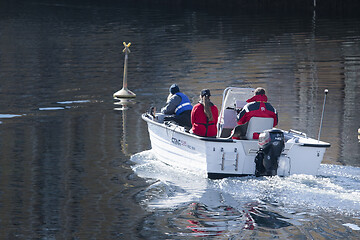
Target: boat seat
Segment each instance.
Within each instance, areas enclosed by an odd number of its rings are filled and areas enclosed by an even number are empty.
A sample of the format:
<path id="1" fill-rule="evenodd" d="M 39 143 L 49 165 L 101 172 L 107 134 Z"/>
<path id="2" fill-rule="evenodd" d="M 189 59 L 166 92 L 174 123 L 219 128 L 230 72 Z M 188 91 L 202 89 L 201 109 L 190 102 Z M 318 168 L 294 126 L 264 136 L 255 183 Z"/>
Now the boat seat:
<path id="1" fill-rule="evenodd" d="M 223 128 L 228 128 L 232 129 L 237 125 L 236 116 L 236 111 L 233 110 L 235 109 L 225 109 L 224 112 L 224 119 Z"/>
<path id="2" fill-rule="evenodd" d="M 272 118 L 253 117 L 252 117 L 248 123 L 248 127 L 246 133 L 246 139 L 254 139 L 254 133 L 258 133 L 258 134 L 264 131 L 265 130 L 274 128 L 273 127 L 274 119 Z M 256 137 L 255 139 L 257 139 Z"/>
<path id="3" fill-rule="evenodd" d="M 220 137 L 224 138 L 228 137 L 231 133 L 232 129 L 236 126 L 237 126 L 236 117 L 236 111 L 233 110 L 235 109 L 225 109 L 223 113 L 224 114 L 223 118 L 223 122 L 220 134 Z"/>
<path id="4" fill-rule="evenodd" d="M 221 127 L 219 136 L 222 138 L 227 138 L 232 136 L 233 129 L 237 127 L 237 113 L 241 111 L 242 109 L 247 103 L 246 101 L 238 100 L 236 100 L 234 104 L 234 107 L 229 107 L 223 110 L 223 122 L 222 127 Z"/>

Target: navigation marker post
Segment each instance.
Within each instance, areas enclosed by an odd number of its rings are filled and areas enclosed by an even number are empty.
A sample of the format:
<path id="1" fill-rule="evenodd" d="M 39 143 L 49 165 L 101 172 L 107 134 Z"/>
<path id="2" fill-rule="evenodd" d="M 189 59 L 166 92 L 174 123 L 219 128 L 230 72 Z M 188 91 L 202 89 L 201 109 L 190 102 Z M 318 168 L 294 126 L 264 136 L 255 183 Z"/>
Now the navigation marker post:
<path id="1" fill-rule="evenodd" d="M 129 48 L 131 44 L 130 41 L 127 45 L 124 41 L 123 43 L 124 47 L 123 51 L 125 54 L 124 70 L 123 79 L 123 88 L 115 93 L 113 95 L 114 98 L 135 98 L 136 96 L 136 94 L 131 91 L 127 89 L 127 70 L 128 54 L 130 53 L 130 49 Z"/>

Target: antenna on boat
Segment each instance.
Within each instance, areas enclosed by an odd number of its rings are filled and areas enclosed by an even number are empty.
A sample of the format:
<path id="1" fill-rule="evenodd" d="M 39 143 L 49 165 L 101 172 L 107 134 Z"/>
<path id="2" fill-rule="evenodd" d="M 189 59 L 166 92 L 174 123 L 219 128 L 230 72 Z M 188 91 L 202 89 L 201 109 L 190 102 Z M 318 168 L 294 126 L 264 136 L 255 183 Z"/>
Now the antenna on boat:
<path id="1" fill-rule="evenodd" d="M 319 131 L 318 136 L 318 141 L 320 141 L 320 136 L 322 128 L 323 119 L 325 107 L 326 98 L 328 91 L 328 89 L 325 89 L 324 91 L 325 95 L 324 96 L 324 100 L 323 105 L 321 118 Z"/>
<path id="2" fill-rule="evenodd" d="M 128 54 L 130 53 L 130 49 L 129 48 L 131 44 L 130 41 L 127 45 L 124 41 L 123 43 L 124 47 L 123 51 L 125 54 L 124 70 L 123 79 L 123 88 L 117 92 L 113 94 L 113 97 L 116 98 L 135 98 L 136 96 L 136 94 L 127 89 L 127 70 Z"/>

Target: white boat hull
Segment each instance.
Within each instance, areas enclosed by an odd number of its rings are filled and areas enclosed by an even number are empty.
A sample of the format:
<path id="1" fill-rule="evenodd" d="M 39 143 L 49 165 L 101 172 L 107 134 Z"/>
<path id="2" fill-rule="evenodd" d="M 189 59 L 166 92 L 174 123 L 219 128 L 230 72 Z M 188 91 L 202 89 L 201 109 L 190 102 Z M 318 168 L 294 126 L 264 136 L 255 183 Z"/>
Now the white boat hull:
<path id="1" fill-rule="evenodd" d="M 211 178 L 217 178 L 233 176 L 255 175 L 255 164 L 254 160 L 258 150 L 258 140 L 239 140 L 223 138 L 211 138 L 201 137 L 185 132 L 183 128 L 173 124 L 167 124 L 156 122 L 149 114 L 143 114 L 142 117 L 147 123 L 152 149 L 159 160 L 167 164 L 196 173 L 206 175 Z M 301 136 L 288 132 L 285 148 L 280 157 L 278 163 L 277 175 L 282 176 L 287 176 L 293 174 L 303 174 L 316 175 L 324 155 L 326 149 L 330 144 Z"/>

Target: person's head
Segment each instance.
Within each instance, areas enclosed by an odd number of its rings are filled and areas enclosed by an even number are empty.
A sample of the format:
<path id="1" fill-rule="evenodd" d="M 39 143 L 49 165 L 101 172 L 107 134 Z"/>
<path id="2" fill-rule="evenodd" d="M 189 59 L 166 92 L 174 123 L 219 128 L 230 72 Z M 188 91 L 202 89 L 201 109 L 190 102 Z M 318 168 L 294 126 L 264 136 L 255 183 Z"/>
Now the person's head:
<path id="1" fill-rule="evenodd" d="M 177 84 L 172 84 L 169 89 L 169 92 L 172 94 L 176 94 L 174 93 L 180 92 L 179 88 Z"/>
<path id="2" fill-rule="evenodd" d="M 201 102 L 204 106 L 204 112 L 207 117 L 211 122 L 213 119 L 211 108 L 212 104 L 211 105 L 210 98 L 211 94 L 209 89 L 203 89 L 202 91 L 201 89 L 200 96 Z"/>
<path id="3" fill-rule="evenodd" d="M 201 98 L 206 97 L 210 97 L 211 95 L 210 90 L 208 89 L 202 89 L 200 93 L 200 96 Z"/>
<path id="4" fill-rule="evenodd" d="M 255 89 L 254 95 L 265 95 L 266 93 L 264 88 L 259 87 Z"/>

